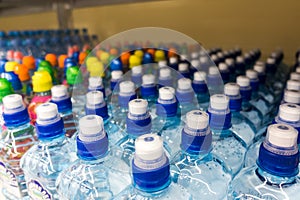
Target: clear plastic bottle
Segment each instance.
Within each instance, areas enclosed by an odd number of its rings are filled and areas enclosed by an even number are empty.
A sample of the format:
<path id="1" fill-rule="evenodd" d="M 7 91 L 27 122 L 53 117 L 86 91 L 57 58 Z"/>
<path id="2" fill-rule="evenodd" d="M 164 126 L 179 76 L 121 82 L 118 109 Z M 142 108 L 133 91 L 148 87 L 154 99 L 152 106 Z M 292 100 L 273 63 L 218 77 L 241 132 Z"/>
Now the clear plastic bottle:
<path id="1" fill-rule="evenodd" d="M 178 102 L 177 101 L 174 94 L 175 92 L 174 88 L 168 87 L 163 87 L 159 89 L 159 97 L 157 101 L 155 110 L 156 118 L 152 119 L 152 133 L 156 133 L 162 137 L 168 148 L 169 146 L 168 152 L 170 152 L 170 157 L 172 157 L 179 148 L 179 144 L 180 132 L 182 128 L 183 124 L 180 118 L 177 113 Z"/>
<path id="2" fill-rule="evenodd" d="M 207 86 L 211 95 L 216 94 L 223 93 L 223 87 L 222 87 L 224 84 L 218 68 L 219 67 L 214 66 L 210 66 L 208 69 L 208 73 L 206 78 L 207 82 Z"/>
<path id="3" fill-rule="evenodd" d="M 190 194 L 195 197 L 201 194 L 201 199 L 226 199 L 228 186 L 232 176 L 226 171 L 226 167 L 222 165 L 222 161 L 217 158 L 211 153 L 212 147 L 212 134 L 208 124 L 209 122 L 209 117 L 206 112 L 198 110 L 194 110 L 187 113 L 187 122 L 181 133 L 181 140 L 178 138 L 180 144 L 180 148 L 171 161 L 171 172 L 174 183 L 175 182 L 187 189 Z"/>
<path id="4" fill-rule="evenodd" d="M 298 132 L 294 128 L 288 125 L 280 124 L 269 125 L 266 138 L 260 147 L 256 165 L 252 167 L 243 169 L 230 184 L 228 199 L 233 199 L 292 199 L 299 199 L 300 182 L 297 176 L 298 172 L 299 154 L 297 143 Z"/>
<path id="5" fill-rule="evenodd" d="M 192 197 L 185 188 L 171 181 L 169 160 L 164 151 L 163 145 L 163 141 L 158 135 L 150 134 L 146 134 L 137 138 L 135 145 L 136 152 L 132 161 L 132 168 L 133 184 L 128 187 L 118 195 L 115 199 L 118 200 L 127 200 L 131 199 L 144 200 L 151 200 L 155 199 L 166 200 L 178 199 L 185 200 L 191 200 Z"/>
<path id="6" fill-rule="evenodd" d="M 55 182 L 60 172 L 66 168 L 76 159 L 72 143 L 65 136 L 64 126 L 63 121 L 58 112 L 56 104 L 50 103 L 44 103 L 37 108 L 37 115 L 36 128 L 39 141 L 38 143 L 31 147 L 21 159 L 20 165 L 25 175 L 26 184 L 28 189 L 28 194 L 31 199 L 36 199 L 40 198 L 47 199 L 53 199 L 57 200 L 59 198 L 56 191 Z"/>
<path id="7" fill-rule="evenodd" d="M 284 103 L 279 106 L 279 109 L 278 116 L 275 117 L 273 121 L 274 124 L 285 124 L 289 125 L 293 127 L 300 133 L 300 106 L 299 106 L 295 104 L 288 103 Z M 261 137 L 261 138 L 252 145 L 251 145 L 246 154 L 245 161 L 245 167 L 247 167 L 254 166 L 256 163 L 256 159 L 259 153 L 259 148 L 261 144 L 265 139 L 265 137 Z M 297 143 L 300 144 L 300 138 L 299 138 Z"/>
<path id="8" fill-rule="evenodd" d="M 197 101 L 199 105 L 200 110 L 206 111 L 209 105 L 209 98 L 210 98 L 207 85 L 206 82 L 206 73 L 203 71 L 198 71 L 194 73 L 194 77 L 192 83 L 192 87 L 196 95 Z"/>
<path id="9" fill-rule="evenodd" d="M 111 122 L 113 121 L 111 116 L 109 115 L 107 106 L 105 101 L 104 100 L 102 92 L 98 91 L 92 91 L 87 93 L 87 102 L 85 107 L 86 115 L 92 115 L 92 114 L 100 116 L 103 119 L 104 123 L 104 128 L 108 136 L 110 144 L 114 145 L 117 142 L 125 136 L 125 132 L 119 128 L 119 126 Z"/>
<path id="10" fill-rule="evenodd" d="M 179 63 L 178 68 L 178 76 L 179 80 L 181 78 L 190 78 L 189 64 L 185 62 L 181 63 Z"/>
<path id="11" fill-rule="evenodd" d="M 119 85 L 119 91 L 118 98 L 118 102 L 115 103 L 117 104 L 112 104 L 112 112 L 113 122 L 118 125 L 121 129 L 124 129 L 126 124 L 126 118 L 128 110 L 128 104 L 132 99 L 136 99 L 137 97 L 134 83 L 130 81 L 122 81 Z"/>
<path id="12" fill-rule="evenodd" d="M 77 153 L 78 159 L 67 168 L 61 172 L 56 181 L 56 188 L 60 200 L 69 199 L 67 200 L 76 199 L 111 199 L 131 184 L 131 179 L 128 170 L 124 171 L 122 170 L 125 164 L 122 160 L 120 160 L 116 157 L 111 156 L 110 152 L 108 139 L 102 118 L 96 115 L 88 115 L 80 119 L 79 124 L 79 134 L 77 137 Z"/>
<path id="13" fill-rule="evenodd" d="M 244 158 L 246 151 L 246 146 L 244 142 L 231 130 L 231 114 L 229 108 L 229 98 L 222 94 L 216 94 L 210 97 L 210 106 L 207 111 L 210 117 L 210 122 L 209 122 L 213 137 L 213 148 L 212 152 L 218 159 L 223 161 L 224 165 L 229 172 L 232 176 L 236 175 L 242 167 L 244 163 Z"/>
<path id="14" fill-rule="evenodd" d="M 156 103 L 158 94 L 157 87 L 157 86 L 155 82 L 155 76 L 152 74 L 144 74 L 142 78 L 142 84 L 140 89 L 141 95 L 142 98 L 148 101 L 148 103 L 149 107 L 150 107 Z"/>
<path id="15" fill-rule="evenodd" d="M 103 84 L 103 81 L 101 77 L 90 77 L 88 81 L 89 81 L 88 91 L 101 91 L 103 94 L 104 98 L 106 98 L 106 93 L 105 88 Z"/>
<path id="16" fill-rule="evenodd" d="M 173 87 L 173 79 L 171 75 L 171 70 L 167 67 L 163 67 L 159 69 L 158 85 L 159 87 L 170 86 L 168 87 Z"/>
<path id="17" fill-rule="evenodd" d="M 132 68 L 131 71 L 131 79 L 134 84 L 135 82 L 136 87 L 140 87 L 140 86 L 142 83 L 143 70 L 142 66 L 136 66 Z"/>
<path id="18" fill-rule="evenodd" d="M 255 137 L 260 137 L 255 135 L 256 134 L 256 130 L 254 125 L 246 118 L 242 115 L 240 113 L 242 105 L 242 100 L 239 89 L 240 89 L 239 85 L 235 83 L 227 83 L 224 87 L 224 93 L 229 99 L 229 107 L 231 114 L 231 123 L 232 125 L 231 129 L 238 138 L 244 142 L 247 147 L 249 147 L 253 142 Z"/>
<path id="19" fill-rule="evenodd" d="M 228 67 L 227 64 L 222 62 L 223 63 L 219 63 L 218 67 L 222 78 L 224 83 L 228 83 L 230 79 L 230 72 Z"/>
<path id="20" fill-rule="evenodd" d="M 66 132 L 66 136 L 70 138 L 75 137 L 76 137 L 77 133 L 77 122 L 74 118 L 72 110 L 72 104 L 71 99 L 67 90 L 67 87 L 63 85 L 56 85 L 51 88 L 51 97 L 52 95 L 50 102 L 54 103 L 58 106 L 58 111 L 63 119 L 65 132 Z"/>
<path id="21" fill-rule="evenodd" d="M 23 171 L 20 167 L 20 160 L 29 148 L 35 144 L 36 140 L 36 136 L 34 127 L 30 123 L 28 112 L 24 104 L 21 96 L 17 94 L 12 94 L 3 98 L 3 116 L 5 124 L 5 128 L 1 134 L 0 147 L 0 179 L 3 185 L 2 192 L 6 199 L 25 199 L 27 196 L 27 191 L 26 184 Z"/>

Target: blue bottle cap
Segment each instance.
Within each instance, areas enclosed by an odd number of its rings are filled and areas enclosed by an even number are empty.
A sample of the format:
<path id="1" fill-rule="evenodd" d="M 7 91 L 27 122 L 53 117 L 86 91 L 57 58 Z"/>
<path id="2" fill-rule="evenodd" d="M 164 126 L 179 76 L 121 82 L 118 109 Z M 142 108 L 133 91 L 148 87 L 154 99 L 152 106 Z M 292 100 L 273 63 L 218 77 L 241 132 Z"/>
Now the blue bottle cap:
<path id="1" fill-rule="evenodd" d="M 226 83 L 224 87 L 224 94 L 230 99 L 229 101 L 229 105 L 230 111 L 234 111 L 237 112 L 241 110 L 242 104 L 242 98 L 240 94 L 240 86 L 238 84 L 234 83 Z"/>
<path id="2" fill-rule="evenodd" d="M 11 83 L 14 90 L 15 91 L 21 90 L 22 88 L 22 84 L 18 76 L 13 72 L 5 72 L 1 73 L 1 78 L 5 78 Z"/>
<path id="3" fill-rule="evenodd" d="M 154 60 L 152 55 L 148 53 L 144 53 L 143 57 L 142 64 L 149 64 L 154 63 Z"/>
<path id="4" fill-rule="evenodd" d="M 122 62 L 121 63 L 120 59 L 116 58 L 112 60 L 110 64 L 110 70 L 113 71 L 118 70 L 122 70 L 123 69 Z"/>
<path id="5" fill-rule="evenodd" d="M 5 71 L 5 65 L 7 61 L 8 63 L 8 60 L 6 59 L 0 59 L 0 73 L 6 72 Z"/>

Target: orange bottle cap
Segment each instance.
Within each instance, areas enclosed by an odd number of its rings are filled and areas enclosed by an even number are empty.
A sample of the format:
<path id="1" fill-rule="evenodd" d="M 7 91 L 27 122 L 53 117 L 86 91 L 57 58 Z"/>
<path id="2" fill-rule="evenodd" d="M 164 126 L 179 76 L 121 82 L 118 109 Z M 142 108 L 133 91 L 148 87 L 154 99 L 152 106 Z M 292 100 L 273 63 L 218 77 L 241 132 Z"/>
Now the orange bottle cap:
<path id="1" fill-rule="evenodd" d="M 24 56 L 22 60 L 22 64 L 23 64 L 30 70 L 34 70 L 35 68 L 35 60 L 33 56 Z"/>
<path id="2" fill-rule="evenodd" d="M 27 65 L 21 64 L 17 64 L 14 68 L 14 73 L 17 74 L 20 80 L 20 81 L 24 82 L 22 81 L 26 81 L 30 79 L 29 71 L 27 67 L 25 66 Z"/>
<path id="3" fill-rule="evenodd" d="M 50 53 L 46 55 L 45 58 L 46 61 L 50 62 L 50 63 L 52 66 L 53 67 L 57 66 L 57 58 L 55 54 Z"/>
<path id="4" fill-rule="evenodd" d="M 59 56 L 58 59 L 58 64 L 59 68 L 64 68 L 64 62 L 65 60 L 68 56 L 65 54 L 63 54 Z"/>

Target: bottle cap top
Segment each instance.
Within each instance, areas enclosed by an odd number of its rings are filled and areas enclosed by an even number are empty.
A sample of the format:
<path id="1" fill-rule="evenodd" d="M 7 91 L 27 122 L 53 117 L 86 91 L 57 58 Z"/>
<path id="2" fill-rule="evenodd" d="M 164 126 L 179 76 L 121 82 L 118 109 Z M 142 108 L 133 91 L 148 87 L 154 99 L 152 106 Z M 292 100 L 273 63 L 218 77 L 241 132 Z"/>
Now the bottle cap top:
<path id="1" fill-rule="evenodd" d="M 198 71 L 194 73 L 194 80 L 197 81 L 206 81 L 206 72 L 202 71 Z"/>
<path id="2" fill-rule="evenodd" d="M 199 60 L 195 60 L 195 59 L 191 61 L 191 65 L 196 68 L 198 68 L 200 65 L 200 61 Z"/>
<path id="3" fill-rule="evenodd" d="M 155 56 L 155 61 L 158 62 L 162 60 L 165 60 L 165 54 L 163 50 L 156 50 L 155 53 L 154 58 Z"/>
<path id="4" fill-rule="evenodd" d="M 213 66 L 209 67 L 209 75 L 218 75 L 219 73 L 219 69 L 217 67 Z"/>
<path id="5" fill-rule="evenodd" d="M 250 69 L 248 70 L 246 70 L 246 76 L 250 79 L 257 79 L 258 77 L 258 75 L 257 71 Z"/>
<path id="6" fill-rule="evenodd" d="M 3 98 L 7 95 L 12 94 L 14 93 L 13 88 L 11 84 L 8 80 L 4 78 L 0 78 L 0 103 L 2 102 Z"/>
<path id="7" fill-rule="evenodd" d="M 284 95 L 284 101 L 288 103 L 291 103 L 300 104 L 300 91 L 290 90 L 285 90 Z"/>
<path id="8" fill-rule="evenodd" d="M 225 61 L 226 64 L 229 65 L 233 65 L 234 63 L 234 59 L 230 58 L 227 58 Z"/>
<path id="9" fill-rule="evenodd" d="M 33 56 L 24 56 L 22 60 L 22 64 L 23 64 L 30 70 L 36 69 L 35 68 L 35 60 Z"/>
<path id="10" fill-rule="evenodd" d="M 178 70 L 181 71 L 187 71 L 188 69 L 188 64 L 186 63 L 180 63 L 178 66 Z"/>
<path id="11" fill-rule="evenodd" d="M 295 80 L 300 81 L 300 73 L 296 72 L 292 72 L 290 75 L 290 79 L 293 80 Z M 300 68 L 299 67 L 299 69 L 300 69 Z"/>
<path id="12" fill-rule="evenodd" d="M 174 64 L 178 62 L 178 61 L 177 57 L 170 57 L 169 60 L 170 64 Z"/>
<path id="13" fill-rule="evenodd" d="M 57 66 L 57 58 L 55 54 L 49 53 L 50 54 L 46 54 L 45 59 L 46 61 L 50 62 L 50 63 L 52 66 L 53 67 Z"/>
<path id="14" fill-rule="evenodd" d="M 297 67 L 295 71 L 298 73 L 300 73 L 300 67 Z"/>
<path id="15" fill-rule="evenodd" d="M 142 74 L 142 67 L 140 64 L 139 66 L 135 66 L 130 70 L 132 70 L 132 74 L 137 75 Z"/>
<path id="16" fill-rule="evenodd" d="M 163 67 L 165 68 L 161 68 L 159 72 L 159 76 L 162 78 L 170 77 L 171 75 L 171 70 L 167 67 Z"/>
<path id="17" fill-rule="evenodd" d="M 209 121 L 209 116 L 206 112 L 198 110 L 192 110 L 186 114 L 186 123 L 189 128 L 198 130 L 207 128 Z"/>
<path id="18" fill-rule="evenodd" d="M 268 64 L 275 64 L 276 63 L 276 59 L 274 58 L 268 58 L 266 62 Z"/>
<path id="19" fill-rule="evenodd" d="M 265 66 L 264 65 L 260 65 L 256 64 L 254 67 L 254 70 L 259 73 L 261 73 L 265 72 Z"/>
<path id="20" fill-rule="evenodd" d="M 240 86 L 238 84 L 234 83 L 227 83 L 226 85 L 225 83 L 224 90 L 225 95 L 234 96 L 236 96 L 240 94 Z"/>
<path id="21" fill-rule="evenodd" d="M 279 147 L 285 147 L 285 148 L 289 147 L 293 147 L 297 143 L 298 133 L 294 128 L 288 125 L 282 124 L 273 124 L 268 127 L 267 134 L 267 139 L 270 143 Z"/>
<path id="22" fill-rule="evenodd" d="M 47 71 L 36 71 L 32 77 L 32 81 L 33 89 L 34 92 L 42 92 L 49 91 L 51 89 L 52 85 L 52 79 L 50 75 Z"/>
<path id="23" fill-rule="evenodd" d="M 87 142 L 100 139 L 104 137 L 105 136 L 105 132 L 103 130 L 103 121 L 102 117 L 95 115 L 89 115 L 82 117 L 79 121 L 79 130 L 80 128 L 79 136 L 80 140 Z"/>
<path id="24" fill-rule="evenodd" d="M 241 87 L 246 87 L 250 86 L 250 79 L 246 76 L 238 76 L 236 80 L 236 83 Z"/>
<path id="25" fill-rule="evenodd" d="M 163 100 L 170 100 L 174 99 L 175 93 L 175 92 L 174 88 L 170 87 L 163 87 L 159 89 L 159 98 Z"/>
<path id="26" fill-rule="evenodd" d="M 100 104 L 104 102 L 104 100 L 103 93 L 100 91 L 91 91 L 86 94 L 87 105 L 91 105 L 92 106 Z"/>
<path id="27" fill-rule="evenodd" d="M 8 61 L 7 63 L 6 61 L 5 67 L 5 71 L 8 72 L 13 72 L 16 65 L 18 65 L 18 63 L 14 61 Z"/>
<path id="28" fill-rule="evenodd" d="M 51 90 L 52 99 L 60 99 L 65 97 L 66 99 L 69 95 L 69 94 L 66 86 L 64 85 L 56 85 L 52 87 Z"/>
<path id="29" fill-rule="evenodd" d="M 162 60 L 158 62 L 158 64 L 159 68 L 166 67 L 167 66 L 167 62 L 164 60 Z"/>
<path id="30" fill-rule="evenodd" d="M 133 93 L 135 91 L 135 87 L 133 82 L 131 81 L 124 81 L 120 83 L 120 93 Z"/>
<path id="31" fill-rule="evenodd" d="M 147 100 L 141 99 L 133 99 L 135 100 L 131 100 L 128 105 L 129 107 L 129 111 L 131 114 L 140 115 L 145 114 L 147 111 L 148 104 Z"/>
<path id="32" fill-rule="evenodd" d="M 289 90 L 295 90 L 300 91 L 300 81 L 294 80 L 288 80 L 286 85 L 286 89 Z"/>
<path id="33" fill-rule="evenodd" d="M 178 81 L 178 89 L 183 90 L 187 90 L 192 88 L 191 84 L 191 80 L 187 78 L 180 78 Z"/>
<path id="34" fill-rule="evenodd" d="M 218 52 L 217 55 L 219 58 L 223 58 L 224 56 L 225 55 L 221 52 Z"/>
<path id="35" fill-rule="evenodd" d="M 228 70 L 228 67 L 226 63 L 220 63 L 218 66 L 219 70 L 222 71 Z"/>
<path id="36" fill-rule="evenodd" d="M 30 77 L 28 69 L 25 65 L 21 64 L 17 64 L 14 68 L 14 73 L 17 74 L 20 80 L 20 81 L 24 82 L 22 81 L 26 81 L 30 79 Z"/>
<path id="37" fill-rule="evenodd" d="M 224 110 L 228 108 L 229 100 L 229 99 L 226 95 L 222 94 L 216 94 L 210 97 L 210 104 L 211 108 L 218 110 Z"/>
<path id="38" fill-rule="evenodd" d="M 242 56 L 238 56 L 236 59 L 236 63 L 237 62 L 241 63 L 244 62 L 244 58 Z"/>
<path id="39" fill-rule="evenodd" d="M 18 94 L 11 94 L 9 95 L 8 95 L 3 98 L 3 102 L 4 110 L 9 110 L 16 109 L 21 107 L 24 108 L 25 106 L 24 107 L 22 96 Z"/>
<path id="40" fill-rule="evenodd" d="M 67 67 L 66 80 L 67 78 L 67 83 L 73 85 L 77 84 L 82 82 L 82 77 L 81 72 L 78 66 L 73 66 L 68 68 Z M 89 74 L 92 76 L 92 73 Z"/>
<path id="41" fill-rule="evenodd" d="M 104 71 L 105 71 L 104 67 L 103 62 L 98 61 L 96 62 L 91 63 L 88 67 L 87 65 L 87 69 L 90 73 L 91 78 L 93 76 L 97 76 L 104 77 L 105 73 Z"/>
<path id="42" fill-rule="evenodd" d="M 120 70 L 114 70 L 116 71 L 112 71 L 111 74 L 112 79 L 117 80 L 121 79 L 123 74 L 124 73 Z"/>
<path id="43" fill-rule="evenodd" d="M 258 61 L 254 64 L 256 65 L 265 67 L 265 62 L 261 61 Z"/>
<path id="44" fill-rule="evenodd" d="M 197 59 L 199 55 L 199 53 L 197 52 L 192 52 L 191 55 L 192 60 L 193 59 Z"/>
<path id="45" fill-rule="evenodd" d="M 47 120 L 54 119 L 56 116 L 57 118 L 58 113 L 58 109 L 56 104 L 52 103 L 46 103 L 39 105 L 36 109 L 37 117 L 37 121 L 43 120 Z"/>
<path id="46" fill-rule="evenodd" d="M 141 58 L 135 55 L 131 55 L 129 58 L 129 62 L 130 68 L 134 67 L 135 66 L 140 66 L 141 64 Z"/>
<path id="47" fill-rule="evenodd" d="M 142 84 L 147 85 L 156 83 L 155 82 L 155 76 L 152 74 L 146 74 L 142 76 Z"/>
<path id="48" fill-rule="evenodd" d="M 295 104 L 287 103 L 283 103 L 285 104 L 281 104 L 279 108 L 279 117 L 284 120 L 287 121 L 296 122 L 300 121 L 300 106 L 299 106 Z"/>
<path id="49" fill-rule="evenodd" d="M 142 50 L 135 50 L 134 55 L 135 55 L 142 59 L 144 54 Z"/>
<path id="50" fill-rule="evenodd" d="M 182 54 L 181 56 L 180 54 L 180 60 L 182 61 L 187 60 L 188 56 L 186 54 Z"/>
<path id="51" fill-rule="evenodd" d="M 202 56 L 202 58 L 201 56 L 199 60 L 201 64 L 208 62 L 209 60 L 207 56 Z"/>
<path id="52" fill-rule="evenodd" d="M 94 88 L 96 88 L 102 86 L 102 78 L 100 77 L 91 77 L 88 79 L 89 83 L 89 87 Z"/>
<path id="53" fill-rule="evenodd" d="M 155 134 L 144 134 L 136 139 L 135 144 L 135 156 L 143 160 L 155 160 L 163 156 L 164 152 L 163 143 L 163 139 L 159 136 Z"/>

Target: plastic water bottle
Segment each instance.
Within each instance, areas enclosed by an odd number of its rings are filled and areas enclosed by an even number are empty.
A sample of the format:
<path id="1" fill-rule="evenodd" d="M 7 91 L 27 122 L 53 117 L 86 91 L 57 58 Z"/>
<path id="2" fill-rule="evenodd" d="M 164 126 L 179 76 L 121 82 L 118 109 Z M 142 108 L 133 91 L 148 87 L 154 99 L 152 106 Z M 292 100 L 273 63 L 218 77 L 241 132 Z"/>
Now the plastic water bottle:
<path id="1" fill-rule="evenodd" d="M 210 106 L 207 111 L 210 117 L 210 127 L 212 131 L 213 137 L 213 148 L 212 153 L 220 160 L 222 160 L 227 169 L 232 176 L 236 175 L 242 167 L 244 163 L 244 158 L 246 151 L 246 147 L 245 143 L 238 139 L 234 132 L 232 132 L 231 127 L 231 114 L 229 108 L 229 98 L 222 94 L 216 94 L 210 97 Z"/>
<path id="2" fill-rule="evenodd" d="M 159 69 L 158 85 L 159 87 L 170 86 L 168 87 L 173 87 L 173 79 L 171 73 L 171 69 L 170 69 L 167 67 L 163 67 Z"/>
<path id="3" fill-rule="evenodd" d="M 185 121 L 185 114 L 190 111 L 195 109 L 198 108 L 198 104 L 197 104 L 194 91 L 191 84 L 191 80 L 186 78 L 182 78 L 178 80 L 178 82 L 176 92 L 176 97 L 178 101 L 179 105 L 179 113 L 182 117 L 182 120 Z"/>
<path id="4" fill-rule="evenodd" d="M 207 110 L 207 109 L 209 105 L 209 95 L 208 88 L 206 84 L 206 73 L 203 71 L 199 71 L 194 73 L 194 78 L 192 83 L 192 87 L 196 95 L 197 101 L 199 105 L 200 110 L 204 110 L 203 111 Z"/>
<path id="5" fill-rule="evenodd" d="M 71 154 L 73 154 L 72 144 L 66 139 L 65 134 L 63 121 L 58 112 L 56 104 L 50 103 L 44 103 L 37 108 L 37 115 L 36 128 L 39 142 L 30 148 L 22 158 L 20 164 L 21 167 L 24 172 L 28 190 L 28 194 L 31 199 L 36 199 L 40 198 L 47 199 L 58 199 L 58 195 L 55 186 L 55 182 L 60 172 L 69 166 L 71 162 L 77 158 Z"/>
<path id="6" fill-rule="evenodd" d="M 299 154 L 297 143 L 298 132 L 294 128 L 288 125 L 280 124 L 269 125 L 266 138 L 262 144 L 260 145 L 259 154 L 256 165 L 250 168 L 243 169 L 235 178 L 231 183 L 231 187 L 229 189 L 229 199 L 297 199 L 299 195 L 300 185 L 299 179 L 297 177 L 298 172 Z"/>
<path id="7" fill-rule="evenodd" d="M 230 72 L 228 67 L 227 64 L 222 62 L 222 63 L 219 64 L 218 67 L 222 78 L 224 83 L 228 83 L 230 80 Z"/>
<path id="8" fill-rule="evenodd" d="M 176 57 L 170 57 L 169 60 L 169 67 L 170 67 L 175 70 L 177 71 L 178 69 L 178 58 Z"/>
<path id="9" fill-rule="evenodd" d="M 99 91 L 90 91 L 92 92 L 88 92 L 86 96 L 87 102 L 85 107 L 86 115 L 92 115 L 92 114 L 100 116 L 103 119 L 104 123 L 104 128 L 108 136 L 110 144 L 114 144 L 124 137 L 125 136 L 125 132 L 119 128 L 119 126 L 113 123 L 112 122 L 112 117 L 109 116 L 107 105 L 105 101 L 104 100 L 103 93 Z"/>
<path id="10" fill-rule="evenodd" d="M 206 112 L 198 110 L 194 110 L 187 113 L 187 121 L 185 126 L 181 132 L 181 140 L 178 138 L 180 145 L 179 151 L 175 155 L 173 159 L 171 159 L 171 172 L 174 183 L 175 182 L 187 189 L 190 194 L 195 197 L 201 194 L 201 199 L 225 199 L 227 195 L 227 189 L 232 176 L 226 171 L 226 167 L 221 164 L 222 162 L 211 153 L 212 147 L 212 134 L 208 125 L 209 121 L 209 117 Z"/>
<path id="11" fill-rule="evenodd" d="M 51 92 L 52 96 L 51 98 L 51 102 L 56 104 L 58 108 L 58 111 L 63 119 L 65 132 L 67 137 L 72 138 L 72 137 L 76 137 L 77 133 L 77 123 L 73 116 L 72 109 L 72 104 L 71 99 L 67 90 L 67 87 L 63 85 L 56 85 L 51 88 Z"/>
<path id="12" fill-rule="evenodd" d="M 124 137 L 116 143 L 116 146 L 120 147 L 123 153 L 122 157 L 128 165 L 130 165 L 130 161 L 135 150 L 134 145 L 135 139 L 139 136 L 149 133 L 151 133 L 151 129 L 152 125 L 151 120 L 151 116 L 148 110 L 148 103 L 146 100 L 142 99 L 134 99 L 129 102 L 128 107 L 129 105 L 129 110 L 128 114 L 126 118 L 126 133 L 125 137 Z"/>
<path id="13" fill-rule="evenodd" d="M 35 109 L 41 104 L 50 101 L 51 97 L 52 78 L 51 78 L 50 74 L 46 71 L 36 71 L 32 77 L 33 90 L 34 94 L 33 98 L 32 98 L 31 102 L 28 107 L 29 114 L 31 119 L 31 123 L 35 124 L 36 118 L 37 118 Z"/>
<path id="14" fill-rule="evenodd" d="M 149 107 L 153 107 L 151 106 L 154 105 L 157 100 L 158 93 L 157 88 L 157 86 L 155 82 L 155 76 L 152 74 L 144 74 L 142 78 L 142 84 L 140 89 L 141 95 L 142 98 L 148 101 L 148 102 Z"/>
<path id="15" fill-rule="evenodd" d="M 247 69 L 249 70 L 246 70 L 246 78 L 247 76 L 250 80 L 250 85 L 252 90 L 251 99 L 255 99 L 260 98 L 259 94 L 260 82 L 259 80 L 257 71 L 251 69 Z"/>
<path id="16" fill-rule="evenodd" d="M 206 78 L 207 82 L 207 84 L 209 91 L 211 95 L 221 93 L 223 93 L 223 81 L 219 71 L 218 67 L 214 66 L 210 66 L 208 69 L 208 73 Z"/>
<path id="17" fill-rule="evenodd" d="M 183 62 L 185 63 L 179 63 L 178 68 L 178 74 L 179 72 L 178 76 L 179 80 L 181 78 L 190 78 L 189 65 L 190 64 Z"/>
<path id="18" fill-rule="evenodd" d="M 30 123 L 28 112 L 24 104 L 21 96 L 17 94 L 12 94 L 3 98 L 3 116 L 5 124 L 5 128 L 1 134 L 0 147 L 0 153 L 1 157 L 0 162 L 0 178 L 3 187 L 1 192 L 2 192 L 6 199 L 24 199 L 27 195 L 27 190 L 23 172 L 20 168 L 20 159 L 26 152 L 36 141 L 35 129 Z"/>
<path id="19" fill-rule="evenodd" d="M 242 105 L 242 100 L 239 89 L 240 89 L 239 85 L 235 83 L 227 83 L 224 88 L 224 93 L 229 99 L 229 107 L 231 114 L 231 122 L 232 126 L 231 129 L 234 134 L 242 141 L 244 142 L 247 147 L 249 147 L 252 143 L 254 139 L 255 138 L 260 136 L 255 135 L 256 131 L 255 126 L 246 118 L 242 115 L 240 113 Z"/>
<path id="20" fill-rule="evenodd" d="M 156 106 L 155 112 L 156 116 L 152 121 L 152 133 L 156 133 L 162 137 L 168 148 L 168 152 L 170 152 L 171 157 L 176 153 L 179 148 L 179 140 L 180 136 L 179 133 L 183 125 L 181 121 L 180 116 L 178 116 L 177 111 L 178 103 L 174 95 L 175 91 L 172 87 L 163 87 L 159 89 L 159 97 L 157 101 Z"/>
<path id="21" fill-rule="evenodd" d="M 293 127 L 300 133 L 300 106 L 299 106 L 295 104 L 288 103 L 284 103 L 279 106 L 279 110 L 278 114 L 273 121 L 274 124 L 285 124 L 289 125 Z M 247 152 L 245 159 L 245 167 L 247 167 L 254 166 L 256 163 L 256 159 L 259 153 L 259 149 L 261 144 L 265 139 L 265 137 L 263 137 L 257 141 L 252 145 L 250 147 Z M 299 138 L 297 143 L 300 144 L 300 138 Z"/>
<path id="22" fill-rule="evenodd" d="M 235 72 L 237 76 L 244 74 L 245 70 L 246 70 L 246 66 L 245 61 L 243 57 L 244 56 L 238 56 L 237 58 L 236 56 L 235 67 Z"/>
<path id="23" fill-rule="evenodd" d="M 120 81 L 121 81 L 123 74 L 124 73 L 120 70 L 114 70 L 116 71 L 112 71 L 111 74 L 110 88 L 113 94 L 114 92 L 116 88 L 115 88 Z"/>
<path id="24" fill-rule="evenodd" d="M 113 121 L 121 128 L 123 129 L 125 128 L 127 112 L 128 112 L 128 104 L 132 99 L 136 99 L 137 97 L 135 90 L 135 87 L 133 82 L 129 81 L 124 81 L 119 84 L 119 86 L 118 103 L 112 106 Z"/>
<path id="25" fill-rule="evenodd" d="M 121 170 L 126 164 L 121 160 L 110 155 L 108 137 L 103 126 L 104 123 L 101 117 L 94 115 L 88 115 L 80 119 L 79 124 L 79 134 L 77 137 L 77 153 L 78 159 L 67 168 L 62 171 L 56 181 L 56 189 L 60 199 L 111 199 L 131 184 L 130 173 Z"/>
<path id="26" fill-rule="evenodd" d="M 89 81 L 88 91 L 101 91 L 103 93 L 103 97 L 106 98 L 106 94 L 104 85 L 103 84 L 102 78 L 100 77 L 90 77 L 88 81 Z"/>
<path id="27" fill-rule="evenodd" d="M 131 79 L 134 84 L 135 82 L 136 87 L 139 87 L 142 83 L 143 70 L 142 66 L 138 65 L 140 66 L 136 66 L 131 69 Z"/>
<path id="28" fill-rule="evenodd" d="M 163 141 L 158 135 L 150 134 L 146 134 L 137 138 L 135 145 L 136 152 L 132 161 L 132 168 L 133 184 L 128 187 L 118 195 L 115 199 L 119 200 L 140 199 L 149 199 L 147 200 L 161 199 L 165 200 L 170 199 L 176 199 L 189 200 L 193 197 L 181 186 L 171 181 L 169 160 L 164 151 L 163 145 Z"/>

